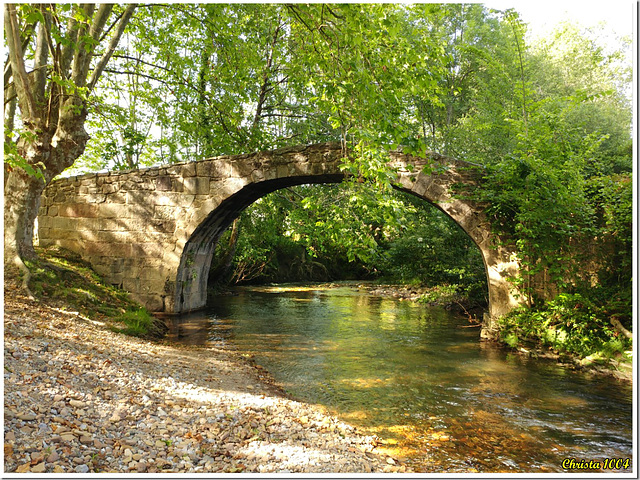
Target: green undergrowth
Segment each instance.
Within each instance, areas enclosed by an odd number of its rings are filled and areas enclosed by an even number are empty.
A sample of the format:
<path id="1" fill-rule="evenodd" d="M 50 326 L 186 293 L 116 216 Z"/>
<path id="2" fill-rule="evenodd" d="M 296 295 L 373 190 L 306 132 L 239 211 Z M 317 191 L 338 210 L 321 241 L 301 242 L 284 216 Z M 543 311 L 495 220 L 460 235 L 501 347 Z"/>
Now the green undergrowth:
<path id="1" fill-rule="evenodd" d="M 579 360 L 582 365 L 595 365 L 610 366 L 631 361 L 632 340 L 628 338 L 610 322 L 612 316 L 617 317 L 626 328 L 630 328 L 631 314 L 621 309 L 612 313 L 616 306 L 614 300 L 603 303 L 595 302 L 594 299 L 578 293 L 570 294 L 565 293 L 534 308 L 520 307 L 500 320 L 500 339 L 511 347 L 536 347 L 550 350 L 560 355 L 564 355 Z"/>
<path id="2" fill-rule="evenodd" d="M 79 255 L 57 247 L 37 248 L 38 259 L 25 262 L 31 273 L 29 288 L 38 300 L 60 310 L 77 312 L 84 317 L 106 323 L 111 330 L 134 336 L 151 338 L 160 336 L 162 332 L 161 324 L 142 306 L 130 298 L 128 293 L 114 286 L 106 284 Z"/>

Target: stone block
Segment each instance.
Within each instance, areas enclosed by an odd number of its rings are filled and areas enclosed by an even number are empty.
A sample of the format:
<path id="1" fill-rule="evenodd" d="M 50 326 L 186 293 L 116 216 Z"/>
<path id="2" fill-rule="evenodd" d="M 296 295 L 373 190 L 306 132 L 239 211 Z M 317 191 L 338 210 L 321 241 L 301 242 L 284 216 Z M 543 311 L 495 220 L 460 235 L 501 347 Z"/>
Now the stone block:
<path id="1" fill-rule="evenodd" d="M 161 258 L 163 251 L 163 246 L 156 243 L 137 243 L 130 245 L 130 247 L 133 254 L 132 256 L 138 257 L 142 257 Z"/>
<path id="2" fill-rule="evenodd" d="M 449 200 L 450 196 L 447 188 L 439 184 L 434 181 L 430 184 L 425 193 L 425 196 L 428 200 L 436 202 L 439 201 L 439 202 Z"/>
<path id="3" fill-rule="evenodd" d="M 118 204 L 122 204 L 126 203 L 126 193 L 117 192 L 111 194 L 107 196 L 107 202 L 110 203 Z"/>
<path id="4" fill-rule="evenodd" d="M 55 228 L 50 228 L 48 233 L 50 238 L 65 240 L 84 240 L 88 236 L 85 232 L 87 231 L 73 230 L 69 230 L 57 228 L 53 227 Z"/>
<path id="5" fill-rule="evenodd" d="M 181 207 L 167 206 L 155 206 L 154 208 L 153 215 L 154 219 L 168 220 L 182 217 L 184 215 L 184 211 Z"/>
<path id="6" fill-rule="evenodd" d="M 83 186 L 95 186 L 96 184 L 97 177 L 94 173 L 94 175 L 88 175 L 80 181 L 80 185 Z"/>
<path id="7" fill-rule="evenodd" d="M 196 163 L 194 162 L 189 162 L 191 163 L 186 163 L 183 167 L 181 172 L 180 173 L 181 176 L 186 178 L 187 177 L 195 177 L 196 175 Z"/>
<path id="8" fill-rule="evenodd" d="M 140 292 L 148 294 L 160 294 L 164 293 L 165 286 L 166 280 L 163 276 L 157 275 L 156 276 L 148 279 L 140 279 Z"/>
<path id="9" fill-rule="evenodd" d="M 103 194 L 110 194 L 116 192 L 116 185 L 115 185 L 112 183 L 106 183 L 102 185 L 102 189 L 101 190 Z"/>
<path id="10" fill-rule="evenodd" d="M 147 200 L 144 202 L 157 206 L 170 206 L 174 207 L 177 206 L 188 207 L 193 201 L 195 197 L 192 195 L 187 195 L 175 192 L 158 192 L 152 196 L 147 194 Z M 136 202 L 134 198 L 129 203 L 139 204 L 140 202 Z"/>
<path id="11" fill-rule="evenodd" d="M 324 171 L 323 164 L 319 163 L 314 163 L 312 164 L 311 165 L 311 173 L 314 175 L 320 175 L 324 173 Z"/>
<path id="12" fill-rule="evenodd" d="M 164 220 L 166 221 L 157 222 L 154 224 L 154 228 L 156 232 L 165 233 L 172 233 L 175 231 L 176 227 L 176 221 L 174 220 Z"/>
<path id="13" fill-rule="evenodd" d="M 97 208 L 97 217 L 100 218 L 120 218 L 118 219 L 128 218 L 128 212 L 127 205 L 114 204 L 108 203 L 102 203 L 104 204 L 94 205 L 99 208 Z"/>
<path id="14" fill-rule="evenodd" d="M 205 161 L 200 161 L 195 163 L 196 167 L 196 175 L 199 177 L 213 177 L 213 168 L 212 161 L 208 160 L 203 160 Z"/>
<path id="15" fill-rule="evenodd" d="M 92 262 L 92 268 L 96 273 L 102 277 L 106 277 L 110 276 L 112 272 L 109 264 L 105 263 Z"/>
<path id="16" fill-rule="evenodd" d="M 136 300 L 147 308 L 151 312 L 164 312 L 164 303 L 163 296 L 159 295 L 148 294 L 144 294 L 140 293 L 135 296 Z"/>
<path id="17" fill-rule="evenodd" d="M 421 197 L 425 197 L 426 193 L 430 186 L 433 181 L 433 177 L 422 174 L 418 174 L 417 180 L 414 184 L 411 189 L 414 193 Z"/>
<path id="18" fill-rule="evenodd" d="M 411 181 L 416 177 L 412 177 L 405 175 L 400 175 L 397 180 L 398 183 L 404 188 L 411 190 L 414 184 L 414 181 Z"/>
<path id="19" fill-rule="evenodd" d="M 156 184 L 154 179 L 150 178 L 144 178 L 144 181 L 139 184 L 139 188 L 143 190 L 152 191 L 156 189 Z"/>
<path id="20" fill-rule="evenodd" d="M 133 294 L 137 294 L 140 290 L 140 280 L 137 278 L 132 278 L 127 276 L 122 279 L 122 288 L 128 292 L 129 292 Z"/>
<path id="21" fill-rule="evenodd" d="M 83 254 L 90 256 L 119 257 L 132 257 L 131 253 L 132 249 L 130 244 L 124 243 L 95 242 L 89 241 L 85 241 L 84 244 Z"/>
<path id="22" fill-rule="evenodd" d="M 67 204 L 59 206 L 59 216 L 68 217 L 77 217 L 94 218 L 98 216 L 99 205 L 95 205 L 81 204 Z"/>
<path id="23" fill-rule="evenodd" d="M 56 245 L 60 246 L 60 247 L 82 255 L 84 259 L 84 245 L 80 241 L 74 240 L 65 240 L 53 239 L 53 241 L 46 244 L 41 243 L 41 246 Z"/>
<path id="24" fill-rule="evenodd" d="M 172 176 L 179 176 L 181 175 L 181 171 L 183 167 L 183 164 L 175 164 L 166 168 L 168 174 Z"/>
<path id="25" fill-rule="evenodd" d="M 40 230 L 44 228 L 51 228 L 55 223 L 58 219 L 59 218 L 48 216 L 42 216 L 38 217 L 38 227 Z"/>
<path id="26" fill-rule="evenodd" d="M 124 273 L 124 259 L 120 258 L 114 258 L 110 265 L 110 271 L 112 275 L 120 274 Z M 120 283 L 122 282 L 117 282 Z"/>
<path id="27" fill-rule="evenodd" d="M 224 178 L 232 174 L 231 166 L 228 160 L 215 159 L 211 163 L 211 176 L 219 178 Z"/>
<path id="28" fill-rule="evenodd" d="M 184 194 L 204 195 L 209 193 L 210 181 L 208 177 L 189 177 L 184 179 Z"/>
<path id="29" fill-rule="evenodd" d="M 181 177 L 174 176 L 176 177 L 172 177 L 171 186 L 171 192 L 183 192 L 184 188 L 183 183 L 184 179 Z"/>
<path id="30" fill-rule="evenodd" d="M 311 164 L 307 162 L 296 162 L 292 164 L 294 169 L 296 176 L 307 175 L 311 173 Z"/>
<path id="31" fill-rule="evenodd" d="M 112 285 L 118 288 L 122 288 L 122 286 L 124 275 L 121 273 L 117 273 L 113 274 L 109 274 L 107 281 Z"/>
<path id="32" fill-rule="evenodd" d="M 171 177 L 166 175 L 162 175 L 164 176 L 159 176 L 155 179 L 156 185 L 156 190 L 161 191 L 171 191 L 172 187 L 171 182 Z"/>
<path id="33" fill-rule="evenodd" d="M 122 218 L 133 219 L 141 219 L 152 218 L 154 210 L 154 205 L 149 203 L 142 203 L 138 204 L 128 204 L 121 208 L 127 209 Z"/>
<path id="34" fill-rule="evenodd" d="M 101 203 L 105 202 L 106 198 L 106 195 L 101 193 L 96 193 L 94 194 L 90 194 L 79 196 L 77 197 L 80 202 L 91 203 Z"/>
<path id="35" fill-rule="evenodd" d="M 260 169 L 256 169 L 258 170 L 254 170 L 251 174 L 251 180 L 253 183 L 257 183 L 265 180 L 265 176 L 263 171 Z"/>
<path id="36" fill-rule="evenodd" d="M 51 238 L 50 232 L 51 228 L 45 227 L 44 228 L 40 225 L 38 225 L 38 231 L 37 229 L 38 238 L 41 239 L 46 239 Z"/>
<path id="37" fill-rule="evenodd" d="M 241 177 L 250 176 L 253 171 L 260 167 L 260 164 L 253 158 L 245 158 L 247 159 L 231 161 L 231 165 L 232 175 Z"/>
<path id="38" fill-rule="evenodd" d="M 276 168 L 276 177 L 279 178 L 285 178 L 289 176 L 290 174 L 289 170 L 288 165 L 278 165 Z"/>

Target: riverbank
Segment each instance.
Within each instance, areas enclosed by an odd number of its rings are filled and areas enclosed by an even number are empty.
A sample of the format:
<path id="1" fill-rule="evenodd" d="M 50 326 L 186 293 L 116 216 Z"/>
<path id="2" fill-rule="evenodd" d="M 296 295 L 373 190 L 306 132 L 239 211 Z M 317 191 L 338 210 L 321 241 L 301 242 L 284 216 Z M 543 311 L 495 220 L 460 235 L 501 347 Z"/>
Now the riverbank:
<path id="1" fill-rule="evenodd" d="M 28 473 L 207 473 L 236 472 L 259 473 L 388 473 L 408 471 L 406 467 L 384 453 L 377 438 L 361 434 L 353 427 L 327 414 L 321 407 L 304 404 L 287 398 L 268 381 L 268 377 L 241 357 L 215 348 L 183 347 L 131 337 L 110 330 L 106 322 L 92 320 L 77 312 L 66 311 L 44 300 L 32 301 L 16 289 L 18 283 L 5 278 L 4 330 L 5 472 Z"/>

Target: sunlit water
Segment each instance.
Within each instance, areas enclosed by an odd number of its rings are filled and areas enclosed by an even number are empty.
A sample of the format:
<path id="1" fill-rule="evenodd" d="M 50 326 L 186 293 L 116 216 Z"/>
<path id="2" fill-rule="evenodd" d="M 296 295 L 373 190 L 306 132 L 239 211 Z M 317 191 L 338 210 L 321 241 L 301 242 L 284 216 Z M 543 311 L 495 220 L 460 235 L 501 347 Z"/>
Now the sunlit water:
<path id="1" fill-rule="evenodd" d="M 552 362 L 524 358 L 479 340 L 479 328 L 444 309 L 424 306 L 411 302 L 373 296 L 352 286 L 281 286 L 237 289 L 237 295 L 216 297 L 214 306 L 203 314 L 181 318 L 173 327 L 173 339 L 190 343 L 220 343 L 254 356 L 257 363 L 265 367 L 284 389 L 300 400 L 323 405 L 342 418 L 382 437 L 395 455 L 402 457 L 418 472 L 563 472 L 562 461 L 567 458 L 602 461 L 606 458 L 632 459 L 632 388 L 608 378 L 593 377 L 563 368 Z"/>

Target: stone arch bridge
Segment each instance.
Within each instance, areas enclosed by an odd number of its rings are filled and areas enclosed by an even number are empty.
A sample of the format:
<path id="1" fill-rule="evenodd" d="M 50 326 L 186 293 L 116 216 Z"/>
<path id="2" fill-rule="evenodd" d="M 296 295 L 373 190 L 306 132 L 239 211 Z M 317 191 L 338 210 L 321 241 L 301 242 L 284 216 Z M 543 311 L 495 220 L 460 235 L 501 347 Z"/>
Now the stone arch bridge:
<path id="1" fill-rule="evenodd" d="M 38 235 L 41 246 L 58 245 L 81 255 L 109 283 L 120 286 L 153 312 L 178 314 L 202 308 L 206 304 L 208 275 L 213 253 L 220 236 L 244 209 L 259 198 L 273 191 L 294 185 L 341 182 L 346 176 L 339 168 L 344 153 L 339 143 L 329 143 L 295 147 L 244 155 L 230 156 L 130 171 L 116 171 L 60 179 L 51 183 L 44 192 L 38 218 Z M 451 186 L 458 182 L 472 187 L 480 181 L 477 170 L 466 162 L 433 154 L 426 160 L 399 153 L 391 153 L 392 164 L 398 171 L 397 188 L 423 198 L 444 212 L 466 231 L 481 251 L 487 273 L 489 296 L 489 315 L 485 317 L 485 328 L 490 326 L 491 319 L 505 314 L 519 303 L 508 277 L 517 273 L 518 265 L 509 244 L 493 234 L 481 204 L 452 197 Z M 428 164 L 436 166 L 434 174 L 423 173 L 423 167 Z"/>

